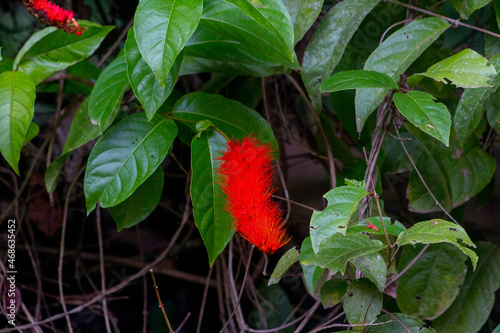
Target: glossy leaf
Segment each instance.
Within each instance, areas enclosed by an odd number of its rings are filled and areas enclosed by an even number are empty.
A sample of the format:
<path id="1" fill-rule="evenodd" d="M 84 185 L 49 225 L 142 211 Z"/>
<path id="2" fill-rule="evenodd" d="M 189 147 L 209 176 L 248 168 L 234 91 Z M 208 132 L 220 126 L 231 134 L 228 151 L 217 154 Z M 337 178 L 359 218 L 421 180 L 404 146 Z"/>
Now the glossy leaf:
<path id="1" fill-rule="evenodd" d="M 435 219 L 427 221 L 419 222 L 415 224 L 410 228 L 400 234 L 396 241 L 397 246 L 402 246 L 408 244 L 415 244 L 419 243 L 426 244 L 430 244 L 446 242 L 454 245 L 471 259 L 474 270 L 476 267 L 478 257 L 469 247 L 476 247 L 469 237 L 464 229 L 460 225 L 447 221 L 439 219 Z"/>
<path id="2" fill-rule="evenodd" d="M 193 212 L 195 223 L 201 235 L 208 253 L 209 264 L 212 265 L 219 254 L 224 250 L 234 233 L 231 216 L 225 209 L 226 200 L 224 195 L 220 186 L 221 181 L 217 171 L 220 166 L 220 158 L 226 147 L 226 140 L 216 131 L 212 129 L 208 129 L 193 139 L 191 146 L 191 165 L 193 174 L 192 178 L 190 191 L 193 204 Z"/>
<path id="3" fill-rule="evenodd" d="M 431 328 L 425 328 L 425 323 L 418 319 L 407 314 L 401 313 L 392 313 L 390 314 L 384 314 L 378 317 L 375 323 L 381 323 L 388 322 L 388 323 L 381 325 L 372 326 L 368 328 L 368 333 L 385 333 L 389 332 L 394 333 L 407 333 L 406 327 L 411 333 L 429 333 L 436 332 Z M 394 320 L 394 317 L 397 318 L 398 321 Z M 403 323 L 404 327 L 401 325 Z"/>
<path id="4" fill-rule="evenodd" d="M 373 71 L 363 70 L 353 70 L 351 71 L 345 71 L 337 73 L 331 76 L 321 84 L 320 89 L 321 92 L 332 92 L 351 89 L 370 88 L 385 88 L 399 90 L 397 83 L 392 78 L 385 74 Z"/>
<path id="5" fill-rule="evenodd" d="M 263 117 L 255 111 L 236 101 L 228 99 L 220 95 L 201 92 L 195 92 L 186 95 L 179 99 L 171 113 L 172 118 L 181 126 L 187 126 L 194 132 L 196 123 L 201 120 L 210 120 L 214 125 L 225 133 L 228 137 L 233 138 L 241 139 L 249 135 L 255 135 L 261 142 L 270 144 L 273 148 L 276 155 L 278 152 L 278 145 L 271 127 Z"/>
<path id="6" fill-rule="evenodd" d="M 348 229 L 348 233 L 365 232 L 369 233 L 373 235 L 382 235 L 384 234 L 382 225 L 379 217 L 372 217 L 363 220 Z M 385 225 L 386 231 L 388 234 L 396 237 L 402 232 L 406 230 L 403 224 L 398 221 L 391 223 L 391 219 L 388 217 L 384 217 L 383 220 Z M 378 230 L 373 229 L 368 227 L 370 223 L 374 225 Z"/>
<path id="7" fill-rule="evenodd" d="M 135 17 L 134 31 L 138 47 L 142 56 L 153 72 L 159 83 L 161 88 L 165 89 L 168 75 L 177 57 L 198 25 L 202 12 L 203 4 L 203 0 L 141 0 L 136 10 Z"/>
<path id="8" fill-rule="evenodd" d="M 84 183 L 84 189 L 88 214 L 94 209 L 98 200 L 103 208 L 115 206 L 126 199 L 152 174 L 164 159 L 177 134 L 177 128 L 174 122 L 158 115 L 148 122 L 144 113 L 136 113 L 128 116 L 108 130 L 95 145 L 88 159 Z"/>
<path id="9" fill-rule="evenodd" d="M 164 184 L 164 179 L 163 168 L 160 166 L 125 200 L 119 204 L 110 208 L 110 212 L 117 225 L 117 230 L 120 231 L 125 228 L 129 228 L 141 222 L 149 216 L 159 204 L 161 197 Z"/>
<path id="10" fill-rule="evenodd" d="M 278 283 L 286 272 L 299 260 L 299 252 L 294 248 L 289 249 L 280 259 L 277 264 L 267 284 L 270 285 Z"/>
<path id="11" fill-rule="evenodd" d="M 414 125 L 424 132 L 441 141 L 444 145 L 448 146 L 451 127 L 451 116 L 446 106 L 442 103 L 435 102 L 435 97 L 428 93 L 414 90 L 403 94 L 398 92 L 393 95 L 393 99 L 396 106 L 403 116 L 404 116 Z"/>
<path id="12" fill-rule="evenodd" d="M 322 109 L 321 96 L 319 90 L 320 85 L 329 77 L 342 57 L 345 49 L 350 40 L 367 14 L 381 1 L 379 0 L 347 0 L 338 3 L 323 17 L 306 48 L 302 65 L 302 78 L 314 108 L 318 111 Z"/>
<path id="13" fill-rule="evenodd" d="M 465 89 L 462 95 L 456 110 L 454 118 L 454 124 L 461 147 L 463 146 L 468 136 L 472 134 L 483 117 L 486 105 L 492 93 L 497 90 L 500 85 L 500 76 L 497 75 L 492 85 L 493 86 L 475 89 Z M 496 55 L 490 59 L 490 62 L 495 68 L 500 69 L 500 55 Z"/>
<path id="14" fill-rule="evenodd" d="M 449 244 L 441 243 L 429 247 L 410 267 L 398 280 L 397 293 L 397 301 L 399 309 L 404 313 L 424 319 L 431 319 L 435 318 L 445 311 L 454 301 L 465 278 L 467 267 L 465 263 L 466 257 L 455 247 Z M 398 271 L 401 271 L 409 265 L 424 247 L 420 245 L 418 246 L 405 246 L 398 264 Z"/>
<path id="15" fill-rule="evenodd" d="M 124 94 L 130 87 L 127 75 L 127 66 L 124 55 L 120 55 L 111 63 L 107 66 L 97 80 L 89 98 L 88 112 L 92 123 L 99 126 L 101 134 L 112 124 L 120 108 L 122 99 Z"/>
<path id="16" fill-rule="evenodd" d="M 371 70 L 386 74 L 395 80 L 398 80 L 401 74 L 405 72 L 408 67 L 449 27 L 449 23 L 443 19 L 437 18 L 427 18 L 414 21 L 393 33 L 370 55 L 365 64 L 364 69 Z M 389 89 L 367 89 L 357 90 L 355 99 L 356 109 L 356 120 L 358 132 L 361 132 L 365 122 L 368 117 L 378 106 L 382 102 L 384 97 L 389 91 Z"/>
<path id="17" fill-rule="evenodd" d="M 458 87 L 465 88 L 470 88 L 489 87 L 492 76 L 496 75 L 497 71 L 493 65 L 487 65 L 488 60 L 476 52 L 470 49 L 465 49 L 460 52 L 433 65 L 425 72 L 420 74 L 442 82 L 446 84 L 448 79 L 450 82 Z"/>
<path id="18" fill-rule="evenodd" d="M 332 274 L 334 274 L 340 271 L 343 275 L 345 272 L 347 263 L 353 259 L 365 255 L 376 252 L 386 247 L 381 241 L 370 239 L 367 235 L 361 234 L 344 235 L 340 234 L 335 234 L 322 242 L 317 253 L 302 262 L 305 264 L 311 264 L 319 266 L 323 268 L 328 268 Z"/>
<path id="19" fill-rule="evenodd" d="M 459 293 L 451 307 L 439 317 L 433 321 L 432 326 L 440 333 L 465 332 L 478 332 L 487 320 L 493 307 L 495 300 L 495 292 L 500 286 L 500 246 L 493 244 L 479 242 L 476 250 L 479 257 L 478 268 L 474 271 L 469 268 L 464 282 L 460 289 Z"/>
<path id="20" fill-rule="evenodd" d="M 294 59 L 294 36 L 293 25 L 291 21 L 290 16 L 282 0 L 259 0 L 255 1 L 249 0 L 226 0 L 226 1 L 235 5 L 241 9 L 244 13 L 253 19 L 278 39 L 279 44 L 277 45 L 281 51 L 280 53 L 287 55 L 288 58 L 292 63 Z"/>
<path id="21" fill-rule="evenodd" d="M 344 297 L 344 309 L 347 319 L 350 324 L 360 324 L 371 323 L 376 320 L 382 309 L 383 298 L 382 295 L 372 283 L 367 279 L 362 278 L 351 282 Z"/>
<path id="22" fill-rule="evenodd" d="M 30 75 L 34 82 L 37 84 L 54 73 L 70 66 L 78 62 L 87 58 L 94 53 L 108 33 L 115 27 L 111 26 L 101 26 L 97 24 L 82 20 L 78 20 L 80 25 L 87 28 L 80 37 L 51 27 L 46 28 L 41 31 L 34 34 L 25 44 L 16 57 L 14 66 L 20 71 Z"/>
<path id="23" fill-rule="evenodd" d="M 362 272 L 364 276 L 374 283 L 377 288 L 381 291 L 384 290 L 387 279 L 387 269 L 386 264 L 384 260 L 380 254 L 375 252 L 359 257 L 349 260 L 356 268 Z"/>
<path id="24" fill-rule="evenodd" d="M 323 6 L 324 0 L 313 0 L 309 1 L 297 0 L 285 0 L 284 2 L 287 9 L 290 15 L 294 28 L 294 44 L 296 44 L 303 38 L 305 34 L 311 27 L 317 18 Z"/>
<path id="25" fill-rule="evenodd" d="M 18 165 L 21 153 L 21 150 L 34 114 L 35 89 L 35 85 L 33 81 L 29 76 L 22 72 L 16 72 L 8 71 L 0 75 L 0 152 L 18 176 L 19 172 Z"/>
<path id="26" fill-rule="evenodd" d="M 339 303 L 347 290 L 348 284 L 346 280 L 338 279 L 333 279 L 325 282 L 320 291 L 320 297 L 323 307 L 326 308 L 331 307 Z"/>
<path id="27" fill-rule="evenodd" d="M 485 6 L 491 2 L 491 0 L 452 0 L 453 7 L 460 13 L 461 18 L 465 19 L 467 20 L 472 13 L 476 10 L 481 8 Z"/>
<path id="28" fill-rule="evenodd" d="M 315 211 L 311 217 L 310 228 L 310 232 L 312 244 L 314 251 L 318 252 L 321 242 L 338 233 L 345 234 L 347 230 L 348 223 L 351 216 L 356 210 L 357 206 L 363 198 L 370 194 L 362 188 L 355 186 L 341 186 L 331 190 L 324 195 L 328 202 L 327 207 L 322 211 Z"/>
<path id="29" fill-rule="evenodd" d="M 415 162 L 423 178 L 433 194 L 445 209 L 449 210 L 467 201 L 481 191 L 490 181 L 493 176 L 495 168 L 495 160 L 484 151 L 482 147 L 474 137 L 468 137 L 463 150 L 459 149 L 455 140 L 451 142 L 450 147 L 446 147 L 416 130 L 412 132 L 418 140 L 420 151 Z M 430 195 L 417 174 L 413 171 L 409 180 L 408 188 L 409 210 L 423 212 L 440 211 L 435 201 Z"/>
<path id="30" fill-rule="evenodd" d="M 127 66 L 127 75 L 131 86 L 137 98 L 140 102 L 146 113 L 149 121 L 153 116 L 170 94 L 176 84 L 182 60 L 182 54 L 177 57 L 172 66 L 170 71 L 167 76 L 165 87 L 161 87 L 159 82 L 156 78 L 150 67 L 142 57 L 135 38 L 133 29 L 129 29 L 127 39 L 125 45 L 125 59 Z"/>

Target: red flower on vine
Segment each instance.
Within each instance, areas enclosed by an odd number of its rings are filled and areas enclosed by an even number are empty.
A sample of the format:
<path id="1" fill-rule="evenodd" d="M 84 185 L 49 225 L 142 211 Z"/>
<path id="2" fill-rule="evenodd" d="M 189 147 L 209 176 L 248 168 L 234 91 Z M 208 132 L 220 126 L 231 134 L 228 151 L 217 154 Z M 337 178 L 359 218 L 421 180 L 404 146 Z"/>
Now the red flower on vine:
<path id="1" fill-rule="evenodd" d="M 281 211 L 278 204 L 272 200 L 271 196 L 275 190 L 272 186 L 272 151 L 270 146 L 260 144 L 256 138 L 251 137 L 240 140 L 230 140 L 227 145 L 227 149 L 220 158 L 222 162 L 219 170 L 222 180 L 222 189 L 227 199 L 226 210 L 233 216 L 233 225 L 237 233 L 265 253 L 271 254 L 290 240 L 284 229 L 284 223 Z"/>
<path id="2" fill-rule="evenodd" d="M 75 18 L 73 12 L 66 10 L 55 4 L 47 0 L 23 0 L 23 4 L 27 7 L 29 12 L 35 17 L 41 21 L 51 26 L 53 26 L 70 33 L 73 33 L 80 36 L 85 28 L 79 26 Z"/>

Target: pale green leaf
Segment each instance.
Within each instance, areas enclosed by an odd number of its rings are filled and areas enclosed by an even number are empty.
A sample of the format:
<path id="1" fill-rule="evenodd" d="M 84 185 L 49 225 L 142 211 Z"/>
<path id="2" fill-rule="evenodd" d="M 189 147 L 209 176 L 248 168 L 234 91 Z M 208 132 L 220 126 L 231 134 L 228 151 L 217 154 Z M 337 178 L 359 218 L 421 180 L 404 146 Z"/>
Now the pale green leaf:
<path id="1" fill-rule="evenodd" d="M 352 259 L 350 261 L 356 268 L 362 272 L 364 276 L 374 283 L 380 291 L 384 290 L 387 279 L 387 269 L 385 261 L 379 253 L 374 252 L 363 256 Z"/>
<path id="2" fill-rule="evenodd" d="M 296 44 L 303 38 L 305 34 L 311 27 L 317 18 L 323 6 L 324 0 L 312 0 L 308 1 L 298 0 L 283 0 L 284 3 L 290 15 L 292 22 L 294 26 L 294 44 Z"/>
<path id="3" fill-rule="evenodd" d="M 382 309 L 383 299 L 382 293 L 379 292 L 375 286 L 367 279 L 362 278 L 351 282 L 344 297 L 344 309 L 347 319 L 350 324 L 361 324 L 372 323 L 376 320 Z"/>

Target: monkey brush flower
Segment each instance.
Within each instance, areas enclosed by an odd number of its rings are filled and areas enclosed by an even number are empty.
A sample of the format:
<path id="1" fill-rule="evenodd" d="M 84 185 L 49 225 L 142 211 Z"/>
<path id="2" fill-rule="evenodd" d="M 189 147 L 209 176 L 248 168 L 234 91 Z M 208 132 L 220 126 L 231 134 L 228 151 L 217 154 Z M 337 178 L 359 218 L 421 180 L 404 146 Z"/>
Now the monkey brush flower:
<path id="1" fill-rule="evenodd" d="M 272 154 L 270 146 L 259 144 L 256 138 L 251 137 L 240 140 L 232 140 L 228 142 L 226 150 L 220 158 L 222 162 L 219 171 L 222 178 L 222 189 L 227 199 L 226 210 L 233 216 L 233 225 L 237 233 L 265 253 L 272 254 L 291 239 L 285 233 L 282 212 L 277 203 L 270 198 L 275 190 L 272 186 Z"/>
<path id="2" fill-rule="evenodd" d="M 41 21 L 51 26 L 53 26 L 70 33 L 73 33 L 80 36 L 85 28 L 79 26 L 74 17 L 74 13 L 64 9 L 57 5 L 47 0 L 23 0 L 23 4 L 27 7 L 29 12 L 35 17 Z"/>

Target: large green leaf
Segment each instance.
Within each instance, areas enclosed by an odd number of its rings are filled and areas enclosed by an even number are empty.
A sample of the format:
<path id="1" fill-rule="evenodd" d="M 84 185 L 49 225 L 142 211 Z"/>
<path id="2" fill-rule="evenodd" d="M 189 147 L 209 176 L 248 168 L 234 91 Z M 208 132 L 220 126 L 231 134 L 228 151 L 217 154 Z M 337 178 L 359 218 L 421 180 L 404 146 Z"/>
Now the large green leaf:
<path id="1" fill-rule="evenodd" d="M 345 236 L 341 234 L 335 234 L 322 242 L 317 253 L 301 262 L 307 265 L 316 265 L 324 268 L 328 268 L 332 274 L 334 274 L 340 271 L 343 275 L 345 272 L 347 263 L 352 259 L 372 253 L 377 252 L 386 247 L 381 241 L 370 239 L 368 235 L 362 234 L 350 234 Z"/>
<path id="2" fill-rule="evenodd" d="M 322 19 L 317 29 L 314 33 L 305 51 L 302 66 L 302 78 L 314 108 L 318 111 L 322 109 L 321 98 L 319 88 L 324 80 L 329 77 L 340 60 L 348 43 L 365 17 L 381 0 L 345 0 L 334 6 Z"/>
<path id="3" fill-rule="evenodd" d="M 465 89 L 462 95 L 456 110 L 454 118 L 454 126 L 461 146 L 463 146 L 468 136 L 472 134 L 483 117 L 486 105 L 492 93 L 497 90 L 500 85 L 500 76 L 497 75 L 492 85 L 493 86 L 475 89 Z M 498 69 L 500 69 L 500 53 L 490 59 L 490 63 Z"/>
<path id="4" fill-rule="evenodd" d="M 293 264 L 299 260 L 299 252 L 294 248 L 289 249 L 280 259 L 277 264 L 267 284 L 270 285 L 278 283 L 286 272 L 288 271 Z"/>
<path id="5" fill-rule="evenodd" d="M 493 65 L 487 65 L 488 60 L 476 52 L 470 49 L 465 49 L 460 52 L 433 65 L 424 73 L 420 73 L 417 75 L 423 75 L 446 84 L 448 79 L 450 82 L 458 87 L 465 88 L 470 88 L 489 87 L 492 76 L 498 73 Z"/>
<path id="6" fill-rule="evenodd" d="M 466 19 L 468 19 L 471 14 L 476 10 L 481 8 L 485 6 L 491 2 L 491 0 L 452 0 L 452 3 L 454 7 L 460 14 L 461 18 Z"/>
<path id="7" fill-rule="evenodd" d="M 351 71 L 345 71 L 337 73 L 331 76 L 321 84 L 320 89 L 321 92 L 332 92 L 351 89 L 370 88 L 386 88 L 399 90 L 397 83 L 392 78 L 385 74 L 373 71 L 363 70 L 353 70 Z"/>
<path id="8" fill-rule="evenodd" d="M 170 94 L 176 84 L 182 60 L 182 54 L 178 56 L 172 65 L 171 69 L 167 75 L 165 87 L 161 87 L 153 72 L 141 55 L 134 34 L 134 29 L 129 29 L 127 39 L 125 45 L 125 59 L 127 66 L 127 73 L 130 84 L 137 98 L 143 107 L 149 121 L 153 116 Z"/>
<path id="9" fill-rule="evenodd" d="M 434 137 L 447 146 L 449 145 L 449 139 L 451 127 L 451 116 L 446 106 L 442 103 L 435 103 L 435 97 L 428 93 L 414 90 L 403 94 L 398 92 L 393 95 L 394 102 L 399 111 L 414 125 L 424 132 Z"/>
<path id="10" fill-rule="evenodd" d="M 464 283 L 461 287 L 458 295 L 450 308 L 433 322 L 433 326 L 438 333 L 474 332 L 478 332 L 488 318 L 495 302 L 495 292 L 500 286 L 500 246 L 493 244 L 479 242 L 476 252 L 480 257 L 476 271 L 468 270 Z"/>
<path id="11" fill-rule="evenodd" d="M 344 297 L 344 309 L 347 319 L 350 324 L 360 324 L 371 323 L 375 321 L 382 310 L 383 298 L 382 293 L 380 293 L 374 285 L 367 279 L 362 278 L 351 282 Z"/>
<path id="12" fill-rule="evenodd" d="M 225 0 L 239 7 L 247 15 L 253 19 L 278 39 L 279 44 L 275 45 L 279 48 L 281 54 L 286 54 L 291 63 L 294 61 L 294 36 L 293 25 L 289 14 L 282 0 Z"/>
<path id="13" fill-rule="evenodd" d="M 219 254 L 224 250 L 234 233 L 231 216 L 225 209 L 226 200 L 224 195 L 220 186 L 221 182 L 220 177 L 217 172 L 220 165 L 220 158 L 226 146 L 226 140 L 216 131 L 212 129 L 208 129 L 194 138 L 191 145 L 191 164 L 192 168 L 191 195 L 193 206 L 193 212 L 195 223 L 201 235 L 208 253 L 209 264 L 212 265 Z"/>
<path id="14" fill-rule="evenodd" d="M 364 70 L 371 70 L 386 74 L 395 80 L 398 80 L 400 76 L 432 43 L 436 39 L 449 27 L 449 23 L 443 19 L 437 18 L 426 18 L 414 21 L 395 32 L 384 41 L 369 57 L 364 66 Z M 378 106 L 382 102 L 384 97 L 389 91 L 389 89 L 361 89 L 356 91 L 356 116 L 357 128 L 360 133 L 367 118 Z"/>
<path id="15" fill-rule="evenodd" d="M 8 71 L 0 75 L 0 152 L 18 176 L 19 174 L 18 165 L 22 147 L 34 114 L 35 89 L 35 85 L 33 81 L 29 76 L 22 72 L 16 72 Z"/>
<path id="16" fill-rule="evenodd" d="M 455 247 L 449 244 L 441 243 L 429 247 L 398 280 L 397 295 L 396 299 L 400 310 L 405 313 L 424 319 L 431 319 L 435 318 L 445 311 L 454 301 L 465 278 L 467 267 L 465 263 L 466 257 Z M 423 248 L 423 244 L 416 246 L 406 246 L 398 263 L 398 271 L 401 271 L 410 264 Z"/>
<path id="17" fill-rule="evenodd" d="M 408 244 L 418 244 L 416 243 L 428 244 L 441 243 L 446 242 L 454 245 L 470 258 L 475 270 L 478 259 L 476 253 L 467 247 L 476 247 L 469 237 L 466 232 L 461 226 L 451 222 L 439 219 L 432 219 L 434 220 L 425 221 L 414 224 L 412 227 L 401 233 L 397 239 L 396 243 L 399 247 Z"/>
<path id="18" fill-rule="evenodd" d="M 202 92 L 196 92 L 186 95 L 179 99 L 171 113 L 172 118 L 177 121 L 178 124 L 188 126 L 193 132 L 195 129 L 195 124 L 201 120 L 210 120 L 213 124 L 224 132 L 228 137 L 233 138 L 241 139 L 250 135 L 255 135 L 261 142 L 269 144 L 273 147 L 275 155 L 278 154 L 278 145 L 271 127 L 261 115 L 239 102 L 229 99 L 217 94 L 210 94 Z"/>
<path id="19" fill-rule="evenodd" d="M 124 94 L 130 87 L 127 75 L 127 66 L 125 58 L 122 54 L 106 67 L 97 80 L 90 96 L 88 108 L 88 112 L 92 123 L 99 126 L 101 133 L 105 131 L 113 122 L 120 108 L 122 99 Z"/>
<path id="20" fill-rule="evenodd" d="M 467 140 L 462 151 L 455 140 L 450 143 L 450 147 L 446 147 L 417 130 L 413 130 L 413 134 L 418 138 L 420 148 L 418 154 L 418 158 L 414 159 L 417 167 L 426 183 L 435 197 L 441 204 L 448 211 L 475 196 L 489 183 L 494 174 L 495 168 L 495 160 L 484 151 L 477 139 L 471 136 Z M 410 177 L 408 188 L 409 209 L 413 211 L 424 212 L 439 211 L 440 209 L 421 181 L 417 173 L 413 172 Z"/>
<path id="21" fill-rule="evenodd" d="M 88 159 L 84 182 L 87 212 L 92 212 L 98 200 L 103 208 L 115 206 L 126 199 L 152 174 L 164 159 L 177 134 L 177 128 L 174 122 L 156 114 L 148 123 L 145 113 L 137 113 L 128 116 L 112 127 L 101 137 L 94 147 Z"/>
<path id="22" fill-rule="evenodd" d="M 384 290 L 387 279 L 387 269 L 385 261 L 379 253 L 374 252 L 363 256 L 352 259 L 350 261 L 355 267 L 363 273 L 365 277 L 372 281 L 380 291 Z"/>
<path id="23" fill-rule="evenodd" d="M 164 89 L 166 85 L 167 78 L 175 60 L 195 30 L 199 22 L 202 12 L 203 4 L 203 0 L 141 0 L 136 10 L 135 17 L 134 31 L 138 46 L 143 58 L 152 70 L 160 85 Z"/>
<path id="24" fill-rule="evenodd" d="M 19 53 L 15 60 L 15 68 L 30 75 L 34 82 L 37 84 L 54 73 L 70 66 L 92 55 L 106 36 L 114 27 L 112 26 L 103 26 L 87 21 L 79 20 L 80 25 L 87 28 L 80 36 L 49 27 L 35 34 L 28 40 Z"/>
<path id="25" fill-rule="evenodd" d="M 164 182 L 163 168 L 160 166 L 125 200 L 119 204 L 110 208 L 110 212 L 117 225 L 117 230 L 119 231 L 125 228 L 129 228 L 141 222 L 149 216 L 159 204 L 161 198 Z"/>
<path id="26" fill-rule="evenodd" d="M 324 0 L 312 0 L 308 1 L 298 0 L 284 0 L 285 5 L 290 15 L 294 28 L 294 44 L 296 44 L 303 38 L 305 34 L 311 27 L 317 18 L 323 6 Z"/>
<path id="27" fill-rule="evenodd" d="M 367 191 L 360 187 L 347 185 L 338 187 L 331 190 L 324 195 L 328 202 L 328 206 L 322 211 L 315 211 L 311 217 L 310 228 L 310 232 L 312 244 L 314 251 L 318 252 L 321 242 L 329 237 L 338 233 L 345 234 L 347 230 L 348 223 L 351 216 L 356 210 L 359 203 L 365 196 L 370 195 Z"/>
<path id="28" fill-rule="evenodd" d="M 407 329 L 412 333 L 430 333 L 435 332 L 433 329 L 425 328 L 425 323 L 418 319 L 409 315 L 402 313 L 393 313 L 389 314 L 384 314 L 378 317 L 375 323 L 379 323 L 390 322 L 382 325 L 371 326 L 367 328 L 367 332 L 372 333 L 408 333 Z M 394 320 L 394 316 L 397 320 L 399 321 Z"/>

